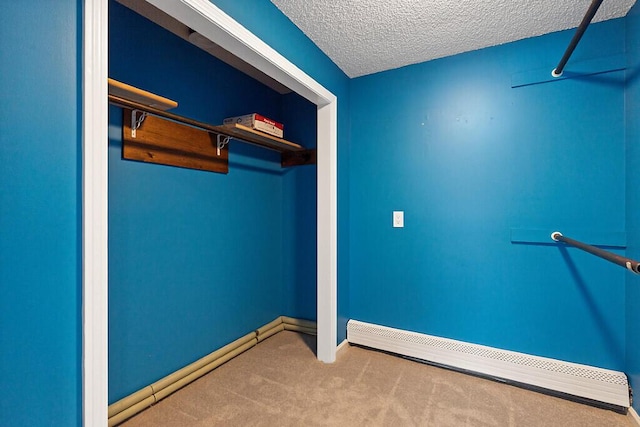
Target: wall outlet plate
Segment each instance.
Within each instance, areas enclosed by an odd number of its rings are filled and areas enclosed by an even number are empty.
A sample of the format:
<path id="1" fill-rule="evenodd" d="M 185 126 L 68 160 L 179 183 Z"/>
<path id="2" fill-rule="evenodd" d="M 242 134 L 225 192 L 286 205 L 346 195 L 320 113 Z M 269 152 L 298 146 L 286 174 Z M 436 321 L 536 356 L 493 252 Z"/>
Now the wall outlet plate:
<path id="1" fill-rule="evenodd" d="M 393 211 L 393 227 L 396 228 L 403 228 L 404 226 L 404 211 Z"/>

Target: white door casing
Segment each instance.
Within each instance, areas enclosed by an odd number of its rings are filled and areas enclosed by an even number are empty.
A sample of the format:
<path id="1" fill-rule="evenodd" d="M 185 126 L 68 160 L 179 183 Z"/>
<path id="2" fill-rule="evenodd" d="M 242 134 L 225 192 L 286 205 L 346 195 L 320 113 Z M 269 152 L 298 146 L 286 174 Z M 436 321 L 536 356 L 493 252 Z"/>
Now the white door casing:
<path id="1" fill-rule="evenodd" d="M 108 116 L 107 91 L 108 61 L 108 0 L 85 0 L 83 13 L 83 209 L 83 426 L 107 426 L 108 386 L 108 143 L 107 138 Z M 150 3 L 181 22 L 317 105 L 317 289 L 318 359 L 327 363 L 335 362 L 337 343 L 337 97 L 245 28 L 207 0 L 149 0 Z"/>

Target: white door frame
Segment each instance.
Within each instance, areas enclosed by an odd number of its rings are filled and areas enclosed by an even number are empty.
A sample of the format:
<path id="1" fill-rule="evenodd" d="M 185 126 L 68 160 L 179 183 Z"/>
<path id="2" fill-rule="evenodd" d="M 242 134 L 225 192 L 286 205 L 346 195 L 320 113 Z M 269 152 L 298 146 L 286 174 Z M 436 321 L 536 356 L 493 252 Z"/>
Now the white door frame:
<path id="1" fill-rule="evenodd" d="M 107 89 L 108 62 L 108 0 L 84 0 L 83 53 L 83 253 L 83 426 L 107 426 L 108 387 L 108 140 L 107 136 L 108 118 Z M 245 28 L 207 0 L 147 0 L 152 4 L 317 105 L 317 289 L 318 359 L 327 363 L 335 362 L 337 342 L 337 97 Z"/>

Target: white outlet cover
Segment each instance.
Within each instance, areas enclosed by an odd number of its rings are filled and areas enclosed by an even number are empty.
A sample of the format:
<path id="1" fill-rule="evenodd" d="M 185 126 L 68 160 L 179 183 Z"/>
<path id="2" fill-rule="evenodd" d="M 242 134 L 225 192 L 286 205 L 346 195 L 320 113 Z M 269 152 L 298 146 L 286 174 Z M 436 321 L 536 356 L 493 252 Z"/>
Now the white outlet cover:
<path id="1" fill-rule="evenodd" d="M 404 226 L 404 211 L 393 211 L 393 227 L 396 228 L 403 228 Z"/>

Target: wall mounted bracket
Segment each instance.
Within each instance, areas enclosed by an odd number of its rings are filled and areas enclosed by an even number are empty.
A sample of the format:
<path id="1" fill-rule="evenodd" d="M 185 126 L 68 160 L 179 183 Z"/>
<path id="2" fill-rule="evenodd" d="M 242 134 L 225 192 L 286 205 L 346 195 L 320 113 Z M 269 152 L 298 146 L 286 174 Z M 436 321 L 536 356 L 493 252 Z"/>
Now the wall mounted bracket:
<path id="1" fill-rule="evenodd" d="M 230 137 L 225 135 L 217 134 L 217 155 L 220 156 L 222 148 L 223 149 L 229 143 Z"/>
<path id="2" fill-rule="evenodd" d="M 136 138 L 136 133 L 137 129 L 139 129 L 142 124 L 147 116 L 146 112 L 134 109 L 131 113 L 131 121 L 132 125 L 131 128 L 131 136 L 132 138 Z M 141 113 L 139 117 L 137 117 L 137 113 Z"/>

